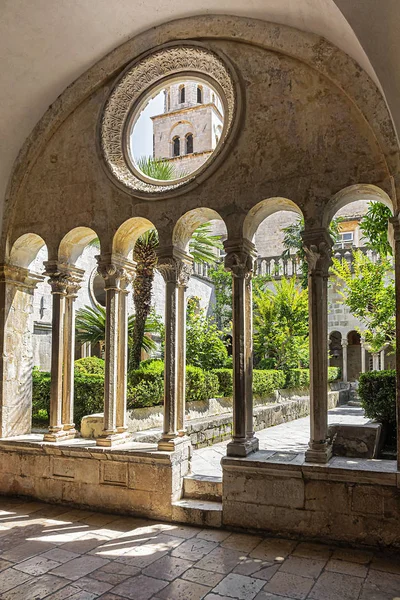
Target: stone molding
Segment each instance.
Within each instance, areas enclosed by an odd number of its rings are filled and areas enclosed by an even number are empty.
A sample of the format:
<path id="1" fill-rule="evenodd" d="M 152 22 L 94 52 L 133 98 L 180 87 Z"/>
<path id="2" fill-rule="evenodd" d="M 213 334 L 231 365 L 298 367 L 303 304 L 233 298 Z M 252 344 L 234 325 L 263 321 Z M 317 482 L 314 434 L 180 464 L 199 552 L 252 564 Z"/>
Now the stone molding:
<path id="1" fill-rule="evenodd" d="M 44 275 L 30 271 L 28 269 L 8 264 L 2 264 L 0 267 L 0 282 L 15 286 L 21 288 L 25 288 L 33 291 L 39 283 L 45 280 Z"/>
<path id="2" fill-rule="evenodd" d="M 59 294 L 61 295 L 75 297 L 79 289 L 84 276 L 84 271 L 74 266 L 61 263 L 54 261 L 44 261 L 45 270 L 44 274 L 48 276 L 52 294 Z"/>
<path id="3" fill-rule="evenodd" d="M 103 256 L 99 254 L 96 258 L 98 263 L 97 272 L 105 279 L 105 290 L 112 289 L 127 293 L 127 287 L 133 282 L 134 274 L 135 264 L 131 262 L 118 257 L 114 257 L 110 255 Z"/>
<path id="4" fill-rule="evenodd" d="M 303 245 L 310 275 L 317 275 L 325 277 L 329 277 L 329 269 L 332 263 L 332 252 L 333 242 L 327 229 L 322 228 L 314 230 L 306 231 L 302 232 Z"/>
<path id="5" fill-rule="evenodd" d="M 224 243 L 224 247 L 226 254 L 224 262 L 225 269 L 231 271 L 234 277 L 248 278 L 252 276 L 254 267 L 254 261 L 256 256 L 256 252 L 254 244 L 245 239 L 240 240 L 228 240 Z"/>
<path id="6" fill-rule="evenodd" d="M 157 195 L 176 190 L 191 182 L 201 173 L 205 171 L 225 147 L 225 141 L 232 129 L 237 111 L 237 93 L 231 73 L 232 67 L 228 67 L 225 60 L 214 52 L 196 42 L 185 42 L 181 44 L 168 45 L 151 53 L 130 65 L 116 82 L 104 107 L 100 123 L 100 148 L 107 171 L 124 189 L 134 194 Z M 213 153 L 212 158 L 194 173 L 168 184 L 158 185 L 137 170 L 129 155 L 127 133 L 133 115 L 146 93 L 150 91 L 165 78 L 178 76 L 180 72 L 185 79 L 191 74 L 203 78 L 216 88 L 224 105 L 224 127 L 219 145 Z"/>

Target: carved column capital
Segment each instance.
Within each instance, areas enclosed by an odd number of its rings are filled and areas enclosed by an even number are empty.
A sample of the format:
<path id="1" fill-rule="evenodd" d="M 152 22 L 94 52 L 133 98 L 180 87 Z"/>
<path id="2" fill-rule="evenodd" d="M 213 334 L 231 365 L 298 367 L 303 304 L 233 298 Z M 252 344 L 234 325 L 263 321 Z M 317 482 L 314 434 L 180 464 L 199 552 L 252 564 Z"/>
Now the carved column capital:
<path id="1" fill-rule="evenodd" d="M 166 249 L 158 251 L 158 259 L 157 268 L 166 283 L 175 283 L 180 286 L 187 287 L 189 281 L 193 271 L 193 259 L 186 253 L 176 248 Z"/>
<path id="2" fill-rule="evenodd" d="M 126 292 L 126 289 L 133 280 L 135 264 L 131 262 L 121 258 L 110 255 L 106 256 L 97 256 L 96 258 L 98 263 L 97 272 L 105 279 L 105 289 L 113 289 L 119 291 Z"/>
<path id="3" fill-rule="evenodd" d="M 74 266 L 56 262 L 57 261 L 47 261 L 44 263 L 45 269 L 44 275 L 48 276 L 52 294 L 57 294 L 67 296 L 75 297 L 84 275 L 84 271 Z"/>
<path id="4" fill-rule="evenodd" d="M 248 278 L 252 276 L 253 272 L 256 253 L 254 244 L 245 239 L 240 239 L 238 240 L 228 240 L 224 242 L 224 247 L 226 254 L 224 263 L 225 269 L 231 271 L 234 277 Z"/>
<path id="5" fill-rule="evenodd" d="M 319 229 L 302 232 L 303 246 L 305 253 L 305 257 L 307 261 L 310 274 L 320 275 L 325 277 L 329 277 L 329 269 L 332 263 L 332 252 L 333 242 L 327 229 L 322 228 Z"/>
<path id="6" fill-rule="evenodd" d="M 343 340 L 343 338 L 341 342 L 342 347 L 347 347 L 348 345 L 348 341 L 347 339 Z"/>
<path id="7" fill-rule="evenodd" d="M 8 264 L 0 264 L 0 281 L 24 289 L 33 291 L 39 283 L 46 279 L 43 275 L 34 272 L 22 267 Z"/>

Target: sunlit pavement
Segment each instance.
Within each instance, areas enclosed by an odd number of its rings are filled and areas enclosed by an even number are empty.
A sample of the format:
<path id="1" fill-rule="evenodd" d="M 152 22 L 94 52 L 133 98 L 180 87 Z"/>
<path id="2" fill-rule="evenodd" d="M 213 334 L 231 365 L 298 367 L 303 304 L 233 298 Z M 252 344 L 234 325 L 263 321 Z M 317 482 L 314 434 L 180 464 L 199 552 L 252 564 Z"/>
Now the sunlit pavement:
<path id="1" fill-rule="evenodd" d="M 103 600 L 201 600 L 254 600 L 392 600 L 400 598 L 400 555 L 332 546 L 171 524 L 71 509 L 67 507 L 2 497 L 0 503 L 0 600 L 91 600 L 99 598 Z"/>

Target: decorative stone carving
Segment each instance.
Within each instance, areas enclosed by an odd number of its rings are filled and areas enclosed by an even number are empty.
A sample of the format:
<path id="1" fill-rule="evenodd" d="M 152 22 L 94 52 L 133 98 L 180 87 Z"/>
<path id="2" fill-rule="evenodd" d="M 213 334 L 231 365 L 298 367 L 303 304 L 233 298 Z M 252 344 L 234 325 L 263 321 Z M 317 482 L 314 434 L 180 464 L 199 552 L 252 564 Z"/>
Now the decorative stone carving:
<path id="1" fill-rule="evenodd" d="M 105 279 L 105 290 L 110 289 L 114 289 L 120 291 L 125 291 L 129 284 L 132 282 L 133 276 L 134 265 L 125 261 L 119 261 L 107 258 L 105 260 L 99 256 L 97 257 L 98 263 L 97 272 Z"/>
<path id="2" fill-rule="evenodd" d="M 231 271 L 234 277 L 248 277 L 252 275 L 253 271 L 254 264 L 254 260 L 250 253 L 244 252 L 238 252 L 234 251 L 226 254 L 224 263 L 226 269 Z"/>
<path id="3" fill-rule="evenodd" d="M 332 263 L 331 252 L 332 245 L 324 241 L 319 243 L 318 245 L 312 244 L 308 245 L 305 240 L 304 245 L 305 254 L 310 274 L 317 273 L 325 276 L 329 276 L 329 269 Z"/>
<path id="4" fill-rule="evenodd" d="M 160 194 L 180 188 L 194 179 L 194 176 L 204 171 L 215 158 L 221 153 L 225 146 L 224 142 L 231 130 L 236 116 L 236 92 L 231 74 L 225 62 L 217 54 L 195 43 L 168 46 L 151 54 L 129 66 L 115 85 L 105 105 L 100 124 L 100 144 L 102 153 L 108 172 L 121 184 L 131 192 L 149 194 Z M 127 150 L 127 141 L 126 136 L 127 124 L 143 95 L 166 77 L 179 75 L 188 77 L 188 73 L 199 74 L 211 81 L 212 85 L 218 90 L 224 106 L 224 126 L 221 143 L 201 170 L 195 174 L 167 184 L 158 185 L 145 180 L 130 162 Z"/>
<path id="5" fill-rule="evenodd" d="M 162 257 L 158 259 L 157 268 L 166 283 L 175 283 L 181 286 L 186 287 L 192 274 L 193 267 L 191 263 L 176 257 Z"/>

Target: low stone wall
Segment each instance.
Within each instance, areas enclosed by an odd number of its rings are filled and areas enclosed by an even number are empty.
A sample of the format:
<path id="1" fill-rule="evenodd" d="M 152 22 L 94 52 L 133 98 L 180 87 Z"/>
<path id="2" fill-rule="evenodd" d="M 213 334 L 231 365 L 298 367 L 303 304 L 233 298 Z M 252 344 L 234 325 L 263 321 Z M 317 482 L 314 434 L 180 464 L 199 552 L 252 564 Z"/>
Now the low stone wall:
<path id="1" fill-rule="evenodd" d="M 222 458 L 223 478 L 223 526 L 259 530 L 280 536 L 372 545 L 400 547 L 400 477 L 396 470 L 396 461 L 369 461 L 361 459 L 332 458 L 328 465 L 306 464 L 302 455 L 274 458 L 272 452 L 260 451 L 254 456 L 249 456 L 244 459 L 228 457 Z"/>

